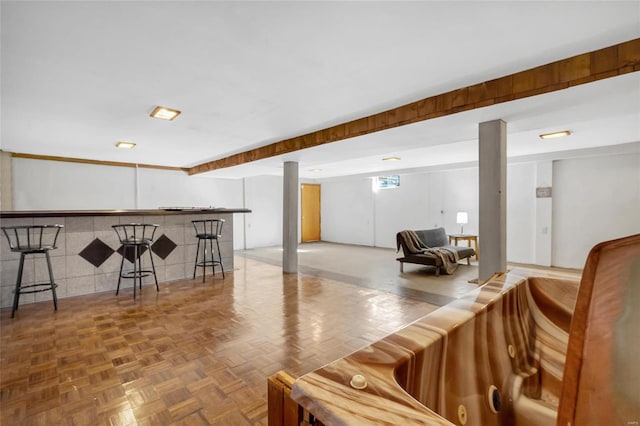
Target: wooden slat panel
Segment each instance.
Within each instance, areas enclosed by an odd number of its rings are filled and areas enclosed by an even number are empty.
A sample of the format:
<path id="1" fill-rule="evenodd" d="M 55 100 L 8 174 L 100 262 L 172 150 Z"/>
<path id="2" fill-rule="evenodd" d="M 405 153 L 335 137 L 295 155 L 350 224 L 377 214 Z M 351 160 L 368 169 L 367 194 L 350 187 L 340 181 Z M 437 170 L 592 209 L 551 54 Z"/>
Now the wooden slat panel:
<path id="1" fill-rule="evenodd" d="M 303 423 L 302 408 L 294 401 L 290 397 L 292 387 L 296 379 L 284 371 L 280 371 L 268 379 L 268 426 L 297 426 Z"/>
<path id="2" fill-rule="evenodd" d="M 283 402 L 284 396 L 284 390 L 281 382 L 277 378 L 276 376 L 270 376 L 267 381 L 268 387 L 268 426 L 280 426 L 284 424 Z"/>
<path id="3" fill-rule="evenodd" d="M 614 47 L 602 49 L 593 53 L 592 64 L 591 70 L 592 74 L 596 74 L 609 71 L 614 70 L 618 67 L 618 49 Z"/>
<path id="4" fill-rule="evenodd" d="M 618 66 L 621 67 L 638 66 L 640 62 L 640 39 L 636 39 L 625 43 L 618 45 Z"/>
<path id="5" fill-rule="evenodd" d="M 297 426 L 300 422 L 300 408 L 297 403 L 291 400 L 290 396 L 292 387 L 295 380 L 291 375 L 284 371 L 283 370 L 268 378 L 269 394 L 269 413 L 268 417 L 270 426 Z M 272 414 L 272 406 L 274 411 Z"/>
<path id="6" fill-rule="evenodd" d="M 291 390 L 287 388 L 284 393 L 284 405 L 283 409 L 284 413 L 284 426 L 297 426 L 300 424 L 302 408 L 294 401 L 290 398 Z"/>
<path id="7" fill-rule="evenodd" d="M 97 165 L 124 167 L 135 168 L 136 166 L 140 168 L 145 168 L 165 170 L 171 170 L 188 172 L 189 168 L 167 166 L 146 164 L 139 164 L 123 162 L 104 161 L 87 159 L 76 158 L 56 156 L 38 155 L 22 153 L 11 153 L 12 158 L 21 158 L 41 160 L 67 162 Z"/>
<path id="8" fill-rule="evenodd" d="M 409 124 L 482 107 L 565 89 L 569 87 L 601 80 L 640 70 L 640 38 L 512 74 L 430 97 L 386 111 L 289 139 L 195 166 L 187 171 L 191 175 L 233 166 L 294 151 L 371 133 L 402 125 Z"/>

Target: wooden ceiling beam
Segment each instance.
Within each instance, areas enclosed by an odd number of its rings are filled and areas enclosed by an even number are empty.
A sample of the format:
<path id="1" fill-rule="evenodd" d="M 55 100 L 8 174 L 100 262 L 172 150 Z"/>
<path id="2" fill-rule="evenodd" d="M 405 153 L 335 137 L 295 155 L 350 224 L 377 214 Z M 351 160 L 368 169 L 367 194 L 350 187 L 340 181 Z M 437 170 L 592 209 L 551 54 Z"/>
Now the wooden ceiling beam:
<path id="1" fill-rule="evenodd" d="M 20 158 L 51 161 L 69 162 L 94 165 L 113 166 L 117 167 L 142 168 L 188 172 L 188 168 L 159 165 L 147 164 L 140 164 L 124 162 L 120 162 L 97 160 L 77 158 L 56 156 L 41 155 L 24 153 L 15 153 L 10 153 L 12 158 Z"/>
<path id="2" fill-rule="evenodd" d="M 634 39 L 626 42 L 561 60 L 495 79 L 430 97 L 382 112 L 296 137 L 284 140 L 195 166 L 189 169 L 188 173 L 192 175 L 234 166 L 287 153 L 375 132 L 474 109 L 547 93 L 628 73 L 640 71 L 640 39 Z"/>

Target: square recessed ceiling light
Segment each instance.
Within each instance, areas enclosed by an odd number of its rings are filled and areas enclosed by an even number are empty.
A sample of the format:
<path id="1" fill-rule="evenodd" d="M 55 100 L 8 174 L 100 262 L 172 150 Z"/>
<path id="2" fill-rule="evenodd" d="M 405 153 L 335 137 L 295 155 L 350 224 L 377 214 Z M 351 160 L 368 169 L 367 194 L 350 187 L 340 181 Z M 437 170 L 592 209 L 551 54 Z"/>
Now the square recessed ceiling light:
<path id="1" fill-rule="evenodd" d="M 177 110 L 166 107 L 156 106 L 150 115 L 151 117 L 170 121 L 176 118 L 181 112 Z"/>
<path id="2" fill-rule="evenodd" d="M 567 136 L 568 136 L 572 133 L 568 130 L 564 130 L 566 131 L 562 131 L 544 134 L 538 136 L 542 139 L 549 139 L 562 137 Z"/>
<path id="3" fill-rule="evenodd" d="M 130 142 L 126 142 L 118 141 L 115 146 L 118 148 L 123 148 L 130 149 L 135 147 L 137 145 L 134 143 Z"/>

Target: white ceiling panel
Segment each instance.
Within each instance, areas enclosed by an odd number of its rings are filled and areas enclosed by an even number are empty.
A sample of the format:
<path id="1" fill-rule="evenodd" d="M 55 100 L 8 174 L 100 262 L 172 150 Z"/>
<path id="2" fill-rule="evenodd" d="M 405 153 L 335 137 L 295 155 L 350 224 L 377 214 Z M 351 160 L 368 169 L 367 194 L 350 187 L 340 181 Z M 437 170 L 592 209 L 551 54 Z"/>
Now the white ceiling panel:
<path id="1" fill-rule="evenodd" d="M 1 1 L 1 148 L 13 152 L 183 167 L 188 167 L 409 103 L 416 100 L 640 37 L 640 2 L 524 2 L 362 2 L 74 1 Z M 222 177 L 239 177 L 281 172 L 282 160 L 293 159 L 301 162 L 301 177 L 307 177 L 306 168 L 322 168 L 321 177 L 378 172 L 390 166 L 373 160 L 391 154 L 411 158 L 412 164 L 431 165 L 436 151 L 446 153 L 445 144 L 459 144 L 460 157 L 470 157 L 479 121 L 503 117 L 509 124 L 510 152 L 526 155 L 546 149 L 544 144 L 527 145 L 543 129 L 576 127 L 569 144 L 580 148 L 637 141 L 640 86 L 636 73 L 568 90 L 416 124 L 207 174 Z M 149 118 L 155 104 L 179 109 L 184 113 L 171 123 Z M 118 150 L 113 146 L 120 140 L 137 142 L 135 150 Z M 612 126 L 603 137 L 603 126 Z"/>

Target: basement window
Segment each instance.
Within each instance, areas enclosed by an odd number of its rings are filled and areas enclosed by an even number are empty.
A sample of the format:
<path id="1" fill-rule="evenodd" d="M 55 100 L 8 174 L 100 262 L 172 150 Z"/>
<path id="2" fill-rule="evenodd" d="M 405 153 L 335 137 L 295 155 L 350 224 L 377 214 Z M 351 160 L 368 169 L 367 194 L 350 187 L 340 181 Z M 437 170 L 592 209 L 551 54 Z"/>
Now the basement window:
<path id="1" fill-rule="evenodd" d="M 377 188 L 379 189 L 392 188 L 399 187 L 400 185 L 400 176 L 398 175 L 390 175 L 388 176 L 378 176 L 376 180 L 377 182 Z"/>

